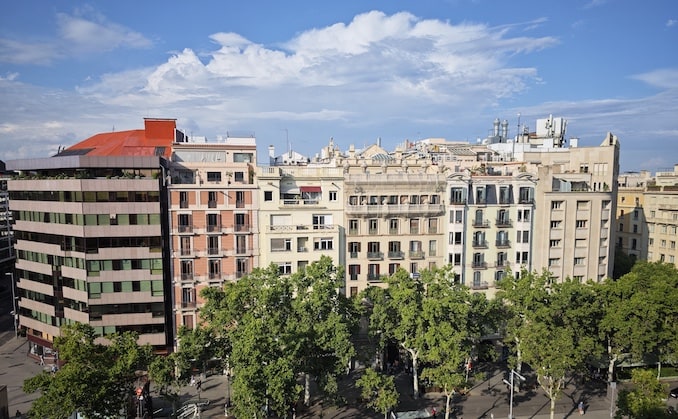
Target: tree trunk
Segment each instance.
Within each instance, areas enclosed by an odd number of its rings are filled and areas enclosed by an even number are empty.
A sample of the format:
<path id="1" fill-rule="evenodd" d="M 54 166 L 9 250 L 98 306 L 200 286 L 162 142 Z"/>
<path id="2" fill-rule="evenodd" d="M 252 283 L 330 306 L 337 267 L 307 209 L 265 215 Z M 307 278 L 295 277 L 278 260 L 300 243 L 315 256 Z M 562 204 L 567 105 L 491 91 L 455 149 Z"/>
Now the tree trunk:
<path id="1" fill-rule="evenodd" d="M 445 419 L 450 419 L 450 412 L 451 414 L 450 408 L 451 400 L 451 396 L 453 393 L 446 392 L 446 404 L 445 415 Z"/>
<path id="2" fill-rule="evenodd" d="M 418 371 L 418 358 L 417 354 L 413 351 L 409 351 L 412 357 L 413 377 L 413 388 L 414 392 L 413 396 L 414 400 L 419 398 L 419 394 Z"/>
<path id="3" fill-rule="evenodd" d="M 521 373 L 522 367 L 522 353 L 520 347 L 520 341 L 517 337 L 515 340 L 516 344 L 516 362 L 515 371 L 519 373 Z"/>
<path id="4" fill-rule="evenodd" d="M 661 376 L 661 361 L 658 361 L 658 365 L 657 380 L 659 380 Z"/>
<path id="5" fill-rule="evenodd" d="M 550 401 L 550 419 L 554 419 L 555 415 L 556 402 L 555 398 L 551 398 Z"/>
<path id="6" fill-rule="evenodd" d="M 305 382 L 304 383 L 304 405 L 309 407 L 310 403 L 310 376 L 307 372 L 304 375 Z"/>
<path id="7" fill-rule="evenodd" d="M 608 373 L 607 382 L 609 383 L 613 381 L 614 379 L 614 372 L 615 364 L 617 360 L 617 355 L 612 355 L 612 351 L 610 346 L 608 346 L 608 357 L 609 355 Z"/>

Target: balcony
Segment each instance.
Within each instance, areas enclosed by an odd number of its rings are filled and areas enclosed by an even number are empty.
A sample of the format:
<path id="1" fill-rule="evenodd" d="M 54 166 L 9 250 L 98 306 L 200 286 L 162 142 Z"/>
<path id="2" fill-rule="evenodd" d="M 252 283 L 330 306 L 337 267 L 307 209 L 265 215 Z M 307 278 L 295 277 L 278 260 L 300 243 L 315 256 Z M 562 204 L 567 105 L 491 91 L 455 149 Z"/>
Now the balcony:
<path id="1" fill-rule="evenodd" d="M 220 254 L 220 248 L 215 248 L 211 247 L 207 249 L 207 255 L 212 256 L 216 256 Z"/>
<path id="2" fill-rule="evenodd" d="M 182 300 L 181 307 L 184 309 L 192 309 L 196 308 L 196 302 L 183 302 Z"/>
<path id="3" fill-rule="evenodd" d="M 424 259 L 425 255 L 425 252 L 423 251 L 410 251 L 409 254 L 409 258 L 412 259 Z"/>
<path id="4" fill-rule="evenodd" d="M 487 269 L 487 262 L 483 261 L 473 261 L 472 264 L 472 268 L 475 269 Z"/>
<path id="5" fill-rule="evenodd" d="M 182 209 L 185 209 L 189 207 L 189 205 L 188 201 L 180 201 L 179 207 Z"/>
<path id="6" fill-rule="evenodd" d="M 510 240 L 506 239 L 504 240 L 496 240 L 496 242 L 495 244 L 497 248 L 508 248 L 512 245 L 511 244 Z"/>
<path id="7" fill-rule="evenodd" d="M 473 227 L 478 228 L 489 228 L 490 226 L 490 224 L 488 220 L 482 220 L 476 219 L 474 220 L 473 221 Z"/>
<path id="8" fill-rule="evenodd" d="M 388 258 L 391 259 L 396 260 L 400 260 L 404 259 L 405 255 L 405 253 L 401 251 L 392 251 L 388 252 Z"/>
<path id="9" fill-rule="evenodd" d="M 497 260 L 495 264 L 495 267 L 500 268 L 504 268 L 508 266 L 508 262 L 505 260 Z"/>
<path id="10" fill-rule="evenodd" d="M 182 273 L 181 276 L 181 281 L 192 281 L 194 280 L 194 276 L 193 273 Z"/>
<path id="11" fill-rule="evenodd" d="M 520 197 L 519 200 L 519 204 L 534 204 L 534 199 L 529 197 Z"/>
<path id="12" fill-rule="evenodd" d="M 398 228 L 390 228 L 389 230 L 389 234 L 393 235 L 397 235 L 399 232 L 398 233 Z"/>
<path id="13" fill-rule="evenodd" d="M 510 219 L 506 218 L 498 218 L 496 221 L 496 226 L 499 227 L 510 227 L 512 226 L 512 222 Z"/>
<path id="14" fill-rule="evenodd" d="M 488 244 L 487 240 L 474 240 L 472 243 L 472 247 L 475 248 L 480 248 L 484 249 L 488 248 Z"/>
<path id="15" fill-rule="evenodd" d="M 359 230 L 356 228 L 349 228 L 348 230 L 348 234 L 351 235 L 357 235 Z"/>
<path id="16" fill-rule="evenodd" d="M 367 252 L 367 259 L 370 260 L 383 260 L 384 258 L 384 253 L 382 252 Z"/>
<path id="17" fill-rule="evenodd" d="M 208 276 L 209 280 L 221 279 L 221 273 L 217 272 L 210 272 Z"/>
<path id="18" fill-rule="evenodd" d="M 250 230 L 250 225 L 248 224 L 235 224 L 234 227 L 234 231 L 237 232 L 245 232 Z"/>
<path id="19" fill-rule="evenodd" d="M 482 281 L 480 282 L 475 282 L 471 287 L 471 289 L 476 290 L 484 290 L 489 288 L 489 283 L 486 281 Z"/>
<path id="20" fill-rule="evenodd" d="M 464 197 L 454 197 L 449 201 L 450 205 L 465 205 L 467 201 L 468 200 Z"/>
<path id="21" fill-rule="evenodd" d="M 368 234 L 371 235 L 377 235 L 378 233 L 378 229 L 376 228 L 372 228 L 368 229 Z"/>
<path id="22" fill-rule="evenodd" d="M 192 233 L 193 231 L 193 226 L 191 225 L 179 225 L 178 228 L 178 232 L 181 233 Z"/>
<path id="23" fill-rule="evenodd" d="M 206 227 L 206 231 L 209 233 L 210 232 L 220 232 L 221 230 L 221 225 L 219 224 L 215 224 L 211 225 L 207 225 Z"/>
<path id="24" fill-rule="evenodd" d="M 298 247 L 297 251 L 302 253 L 304 252 L 308 252 L 308 249 L 305 247 Z"/>
<path id="25" fill-rule="evenodd" d="M 236 208 L 245 208 L 245 201 L 241 200 L 236 200 Z"/>
<path id="26" fill-rule="evenodd" d="M 350 216 L 367 217 L 373 218 L 378 217 L 392 218 L 399 217 L 411 218 L 424 217 L 431 217 L 440 216 L 445 214 L 444 205 L 440 204 L 394 204 L 370 205 L 350 204 L 346 204 L 346 214 Z"/>
<path id="27" fill-rule="evenodd" d="M 358 252 L 349 252 L 349 257 L 354 259 L 357 258 L 358 258 Z"/>
<path id="28" fill-rule="evenodd" d="M 216 208 L 217 206 L 217 202 L 215 200 L 211 200 L 209 201 L 208 202 L 208 208 Z"/>
<path id="29" fill-rule="evenodd" d="M 182 248 L 180 251 L 180 255 L 183 256 L 188 256 L 192 255 L 192 250 L 190 248 L 186 249 L 187 248 Z"/>
<path id="30" fill-rule="evenodd" d="M 381 277 L 379 274 L 373 273 L 368 273 L 367 276 L 367 280 L 371 282 L 381 282 Z"/>

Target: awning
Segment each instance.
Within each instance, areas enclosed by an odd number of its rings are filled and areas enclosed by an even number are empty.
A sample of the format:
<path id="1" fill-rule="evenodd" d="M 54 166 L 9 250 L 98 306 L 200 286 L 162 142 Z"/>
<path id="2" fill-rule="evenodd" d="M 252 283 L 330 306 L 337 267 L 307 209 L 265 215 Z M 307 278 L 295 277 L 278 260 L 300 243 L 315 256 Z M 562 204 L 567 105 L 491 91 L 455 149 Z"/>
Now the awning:
<path id="1" fill-rule="evenodd" d="M 320 193 L 321 191 L 321 187 L 319 186 L 301 186 L 300 189 L 302 193 L 308 192 L 309 193 Z"/>

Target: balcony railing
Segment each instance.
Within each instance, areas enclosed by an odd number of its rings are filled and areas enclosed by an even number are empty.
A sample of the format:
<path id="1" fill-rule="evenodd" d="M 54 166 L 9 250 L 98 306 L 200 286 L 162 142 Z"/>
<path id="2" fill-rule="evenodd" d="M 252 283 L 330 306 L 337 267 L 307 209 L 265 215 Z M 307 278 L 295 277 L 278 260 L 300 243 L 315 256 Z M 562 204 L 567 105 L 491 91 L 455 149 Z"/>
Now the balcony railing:
<path id="1" fill-rule="evenodd" d="M 191 281 L 195 278 L 194 277 L 193 273 L 182 273 L 181 276 L 181 280 L 184 281 Z"/>
<path id="2" fill-rule="evenodd" d="M 510 219 L 506 218 L 498 218 L 496 221 L 496 226 L 499 227 L 510 227 L 512 226 L 512 222 Z"/>
<path id="3" fill-rule="evenodd" d="M 211 225 L 207 225 L 206 227 L 206 231 L 209 232 L 217 232 L 221 230 L 221 225 L 219 224 L 213 224 Z"/>
<path id="4" fill-rule="evenodd" d="M 182 248 L 180 251 L 180 255 L 183 256 L 188 256 L 192 254 L 192 250 L 190 248 L 188 249 Z"/>
<path id="5" fill-rule="evenodd" d="M 475 240 L 472 242 L 472 246 L 475 248 L 486 248 L 488 247 L 488 243 L 487 240 Z"/>
<path id="6" fill-rule="evenodd" d="M 471 287 L 471 289 L 476 290 L 480 290 L 487 289 L 489 288 L 489 284 L 487 281 L 484 281 L 480 282 L 475 282 Z"/>
<path id="7" fill-rule="evenodd" d="M 250 225 L 248 224 L 235 224 L 234 227 L 234 231 L 236 232 L 240 232 L 249 231 L 250 229 Z"/>
<path id="8" fill-rule="evenodd" d="M 181 305 L 182 308 L 196 308 L 196 302 L 182 302 Z"/>
<path id="9" fill-rule="evenodd" d="M 511 246 L 511 244 L 510 240 L 496 240 L 496 247 L 501 248 L 506 248 Z"/>
<path id="10" fill-rule="evenodd" d="M 245 206 L 245 201 L 241 200 L 236 200 L 236 208 L 244 208 Z"/>
<path id="11" fill-rule="evenodd" d="M 489 228 L 490 226 L 490 225 L 489 221 L 485 220 L 474 219 L 473 222 L 473 227 L 480 228 Z"/>
<path id="12" fill-rule="evenodd" d="M 409 254 L 410 259 L 424 259 L 425 255 L 425 252 L 423 251 L 410 251 Z"/>
<path id="13" fill-rule="evenodd" d="M 472 268 L 477 269 L 487 269 L 487 263 L 484 261 L 473 261 L 472 264 Z"/>
<path id="14" fill-rule="evenodd" d="M 358 258 L 358 252 L 349 252 L 349 257 L 352 258 Z"/>
<path id="15" fill-rule="evenodd" d="M 213 200 L 209 200 L 211 201 L 208 201 L 208 208 L 216 208 L 217 206 L 217 202 Z"/>
<path id="16" fill-rule="evenodd" d="M 184 209 L 189 207 L 189 205 L 188 201 L 180 201 L 180 208 Z"/>
<path id="17" fill-rule="evenodd" d="M 383 260 L 384 256 L 384 253 L 382 252 L 367 252 L 367 259 L 370 260 Z"/>
<path id="18" fill-rule="evenodd" d="M 189 233 L 193 232 L 193 226 L 191 225 L 179 225 L 178 228 L 178 232 L 181 233 Z"/>
<path id="19" fill-rule="evenodd" d="M 391 259 L 404 259 L 405 255 L 405 253 L 401 251 L 392 251 L 388 252 L 388 258 Z"/>
<path id="20" fill-rule="evenodd" d="M 357 235 L 359 230 L 356 228 L 349 228 L 348 230 L 348 234 L 351 235 Z"/>
<path id="21" fill-rule="evenodd" d="M 220 252 L 220 248 L 216 248 L 212 247 L 207 249 L 207 254 L 211 256 L 218 255 Z"/>
<path id="22" fill-rule="evenodd" d="M 372 273 L 368 273 L 367 276 L 367 280 L 371 282 L 381 281 L 381 276 L 378 274 Z"/>

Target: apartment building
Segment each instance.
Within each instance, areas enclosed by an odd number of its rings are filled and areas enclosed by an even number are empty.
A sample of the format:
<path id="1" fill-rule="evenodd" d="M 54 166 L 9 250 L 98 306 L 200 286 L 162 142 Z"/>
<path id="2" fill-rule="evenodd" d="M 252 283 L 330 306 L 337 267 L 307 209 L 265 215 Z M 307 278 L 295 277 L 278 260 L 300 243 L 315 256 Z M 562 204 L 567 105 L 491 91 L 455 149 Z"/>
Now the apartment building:
<path id="1" fill-rule="evenodd" d="M 60 326 L 75 322 L 91 324 L 100 337 L 113 332 L 135 331 L 140 334 L 139 343 L 153 345 L 157 352 L 166 352 L 172 347 L 169 247 L 165 246 L 169 236 L 165 159 L 169 157 L 176 132 L 175 120 L 145 119 L 144 129 L 97 134 L 48 158 L 7 161 L 7 168 L 19 174 L 7 181 L 16 239 L 16 270 L 20 326 L 27 334 L 31 355 L 52 356 L 52 341 L 60 332 Z"/>
<path id="2" fill-rule="evenodd" d="M 651 179 L 651 174 L 647 171 L 635 172 L 620 173 L 618 181 L 618 189 L 616 223 L 616 247 L 634 260 L 647 260 L 648 240 L 649 240 L 646 216 L 644 208 L 645 192 L 648 183 Z"/>
<path id="3" fill-rule="evenodd" d="M 253 134 L 234 133 L 210 143 L 203 138 L 184 138 L 172 144 L 172 153 L 168 169 L 169 183 L 172 268 L 174 323 L 175 328 L 184 327 L 192 329 L 200 322 L 199 311 L 204 302 L 200 296 L 200 291 L 206 287 L 221 287 L 226 281 L 234 281 L 251 272 L 252 268 L 259 266 L 259 247 L 258 209 L 259 205 L 258 186 L 255 182 L 256 142 Z"/>
<path id="4" fill-rule="evenodd" d="M 661 261 L 676 265 L 678 254 L 676 244 L 678 236 L 678 165 L 677 163 L 672 171 L 658 171 L 653 181 L 648 183 L 644 199 L 644 211 L 647 220 L 648 238 L 647 260 L 652 262 Z"/>
<path id="5" fill-rule="evenodd" d="M 260 243 L 261 248 L 260 267 L 267 267 L 273 264 L 277 266 L 281 275 L 293 274 L 324 255 L 333 259 L 335 265 L 344 265 L 345 251 L 343 215 L 345 190 L 343 172 L 341 168 L 322 166 L 296 165 L 288 165 L 258 166 Z"/>

